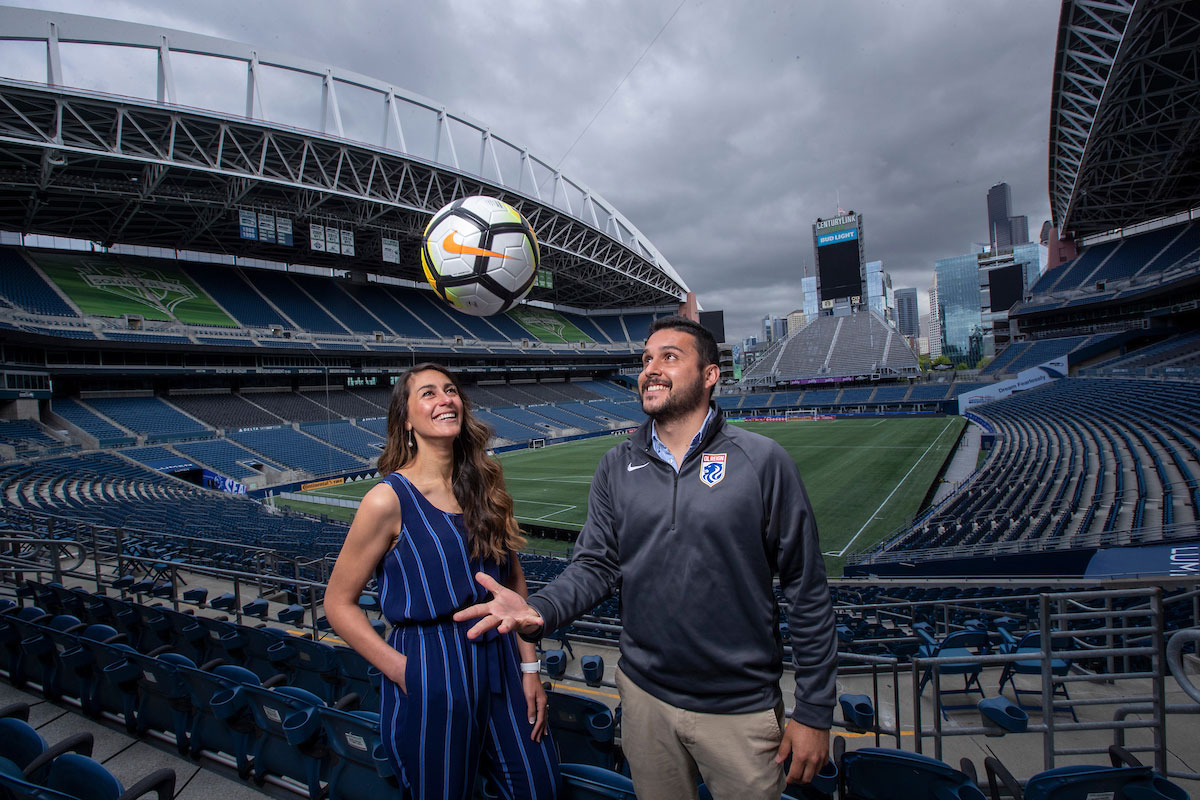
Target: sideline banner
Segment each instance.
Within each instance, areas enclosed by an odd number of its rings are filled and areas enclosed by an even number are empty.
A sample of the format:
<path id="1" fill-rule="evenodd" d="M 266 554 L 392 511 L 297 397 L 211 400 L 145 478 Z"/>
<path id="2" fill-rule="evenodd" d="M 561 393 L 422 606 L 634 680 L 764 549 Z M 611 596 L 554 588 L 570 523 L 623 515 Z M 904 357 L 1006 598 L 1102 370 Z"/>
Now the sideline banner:
<path id="1" fill-rule="evenodd" d="M 301 491 L 309 491 L 315 489 L 325 488 L 330 486 L 341 485 L 346 482 L 345 477 L 340 477 L 306 483 L 300 485 Z"/>
<path id="2" fill-rule="evenodd" d="M 1088 564 L 1084 578 L 1094 578 L 1132 576 L 1200 577 L 1200 544 L 1189 544 L 1110 548 L 1097 551 Z"/>
<path id="3" fill-rule="evenodd" d="M 1003 399 L 1016 392 L 1029 390 L 1067 376 L 1068 359 L 1064 355 L 1019 373 L 1017 378 L 997 382 L 963 394 L 958 395 L 958 413 L 964 416 L 970 407 Z"/>

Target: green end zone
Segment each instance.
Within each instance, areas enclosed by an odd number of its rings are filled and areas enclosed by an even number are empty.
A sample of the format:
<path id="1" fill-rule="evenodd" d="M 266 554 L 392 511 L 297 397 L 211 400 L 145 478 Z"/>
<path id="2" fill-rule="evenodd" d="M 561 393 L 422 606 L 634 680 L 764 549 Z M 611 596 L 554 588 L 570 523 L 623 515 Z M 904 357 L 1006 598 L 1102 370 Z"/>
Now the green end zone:
<path id="1" fill-rule="evenodd" d="M 757 422 L 737 424 L 778 441 L 796 461 L 813 506 L 829 573 L 840 576 L 845 554 L 864 550 L 908 522 L 917 512 L 947 459 L 951 456 L 966 421 L 960 417 L 849 419 L 830 421 Z M 578 529 L 586 519 L 588 490 L 594 470 L 603 454 L 623 440 L 624 436 L 607 436 L 501 455 L 508 489 L 514 497 L 518 521 Z M 315 490 L 315 494 L 358 500 L 375 484 L 374 480 Z M 349 520 L 354 510 L 320 505 L 321 512 Z"/>
<path id="2" fill-rule="evenodd" d="M 224 312 L 187 276 L 166 261 L 154 266 L 127 266 L 106 255 L 89 255 L 36 253 L 33 258 L 44 273 L 88 316 L 121 317 L 127 314 L 138 315 L 147 320 L 164 321 L 177 320 L 185 324 L 228 327 L 238 327 L 237 323 Z"/>

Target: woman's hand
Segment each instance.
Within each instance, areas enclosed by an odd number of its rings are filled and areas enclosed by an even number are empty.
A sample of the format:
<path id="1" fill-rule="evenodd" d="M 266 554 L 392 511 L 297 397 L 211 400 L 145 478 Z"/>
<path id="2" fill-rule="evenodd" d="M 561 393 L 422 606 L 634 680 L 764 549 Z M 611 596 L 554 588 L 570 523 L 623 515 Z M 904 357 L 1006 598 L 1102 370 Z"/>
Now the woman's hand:
<path id="1" fill-rule="evenodd" d="M 540 679 L 540 675 L 535 673 L 525 673 L 523 677 L 523 688 L 527 703 L 528 718 L 532 726 L 531 741 L 540 742 L 547 730 L 547 696 Z"/>
<path id="2" fill-rule="evenodd" d="M 386 677 L 395 684 L 407 695 L 406 676 L 407 657 L 397 651 L 393 651 L 394 658 L 389 659 L 388 668 L 383 671 Z"/>

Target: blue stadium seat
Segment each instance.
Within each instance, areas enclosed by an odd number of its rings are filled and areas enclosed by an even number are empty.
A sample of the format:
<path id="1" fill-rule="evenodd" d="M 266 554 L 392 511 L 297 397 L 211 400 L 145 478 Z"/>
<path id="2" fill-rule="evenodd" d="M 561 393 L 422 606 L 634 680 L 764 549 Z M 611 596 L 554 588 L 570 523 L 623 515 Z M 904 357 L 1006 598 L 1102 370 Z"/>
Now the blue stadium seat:
<path id="1" fill-rule="evenodd" d="M 378 714 L 364 711 L 347 711 L 320 705 L 318 712 L 324 742 L 334 757 L 328 772 L 328 795 L 331 800 L 374 800 L 399 793 L 399 781 L 383 751 L 380 739 Z"/>
<path id="2" fill-rule="evenodd" d="M 925 653 L 925 657 L 941 658 L 974 656 L 986 654 L 990 647 L 987 631 L 965 630 L 948 634 L 942 641 L 929 641 L 930 649 Z M 942 664 L 938 670 L 941 676 L 950 675 L 963 675 L 963 689 L 942 689 L 937 686 L 939 696 L 977 694 L 982 698 L 986 697 L 979 682 L 983 666 L 979 661 Z M 925 687 L 934 677 L 933 666 L 927 666 L 923 672 L 918 691 L 923 693 Z M 946 711 L 967 708 L 975 708 L 975 703 L 952 705 L 941 702 L 940 709 L 943 717 L 948 719 Z"/>
<path id="3" fill-rule="evenodd" d="M 205 750 L 228 755 L 234 759 L 239 776 L 246 778 L 250 773 L 250 743 L 255 730 L 254 720 L 241 695 L 236 692 L 243 684 L 258 685 L 259 679 L 250 671 L 234 665 L 219 665 L 207 670 L 176 664 L 176 670 L 187 686 L 193 715 L 188 737 L 191 755 L 198 758 Z"/>
<path id="4" fill-rule="evenodd" d="M 617 760 L 617 749 L 613 741 L 615 725 L 612 712 L 606 705 L 594 699 L 563 691 L 556 690 L 548 694 L 548 721 L 558 747 L 561 761 L 565 763 L 587 764 L 611 770 L 615 768 Z"/>
<path id="5" fill-rule="evenodd" d="M 51 763 L 45 781 L 45 788 L 77 800 L 134 800 L 152 792 L 161 800 L 173 800 L 176 777 L 174 770 L 166 768 L 155 770 L 126 790 L 122 783 L 99 763 L 86 756 L 75 753 L 64 753 Z"/>
<path id="6" fill-rule="evenodd" d="M 977 787 L 968 775 L 938 760 L 921 754 L 886 748 L 868 747 L 846 752 L 838 758 L 844 792 L 838 795 L 845 800 L 894 800 L 897 796 L 897 787 L 903 787 L 904 797 L 927 798 L 934 800 L 986 800 L 984 793 Z M 844 740 L 835 744 L 835 756 L 844 746 Z"/>
<path id="7" fill-rule="evenodd" d="M 563 782 L 561 800 L 636 800 L 633 784 L 630 778 L 618 772 L 591 764 L 583 764 L 564 762 L 560 767 Z"/>
<path id="8" fill-rule="evenodd" d="M 1002 790 L 1015 800 L 1093 800 L 1097 798 L 1128 798 L 1132 800 L 1184 800 L 1189 796 L 1183 789 L 1145 766 L 1104 766 L 1076 765 L 1060 767 L 1035 774 L 1022 786 L 999 760 L 988 756 L 984 762 L 992 800 L 1000 800 Z"/>

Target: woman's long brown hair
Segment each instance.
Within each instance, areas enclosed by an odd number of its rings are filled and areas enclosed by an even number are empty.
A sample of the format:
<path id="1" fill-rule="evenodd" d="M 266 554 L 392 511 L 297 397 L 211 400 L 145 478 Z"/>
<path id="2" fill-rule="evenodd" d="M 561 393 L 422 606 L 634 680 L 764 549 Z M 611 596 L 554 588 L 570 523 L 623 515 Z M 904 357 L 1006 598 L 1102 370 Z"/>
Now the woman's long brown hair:
<path id="1" fill-rule="evenodd" d="M 462 406 L 462 421 L 459 435 L 454 439 L 452 485 L 453 493 L 463 511 L 472 557 L 504 563 L 510 554 L 519 551 L 525 543 L 513 514 L 513 500 L 506 490 L 501 466 L 487 454 L 486 447 L 493 430 L 472 415 L 469 401 L 456 376 L 445 367 L 434 363 L 422 363 L 414 366 L 399 377 L 393 389 L 388 409 L 386 442 L 378 462 L 380 476 L 389 474 L 410 464 L 416 458 L 417 448 L 409 445 L 405 429 L 412 377 L 420 371 L 433 370 L 445 375 L 458 391 Z"/>

